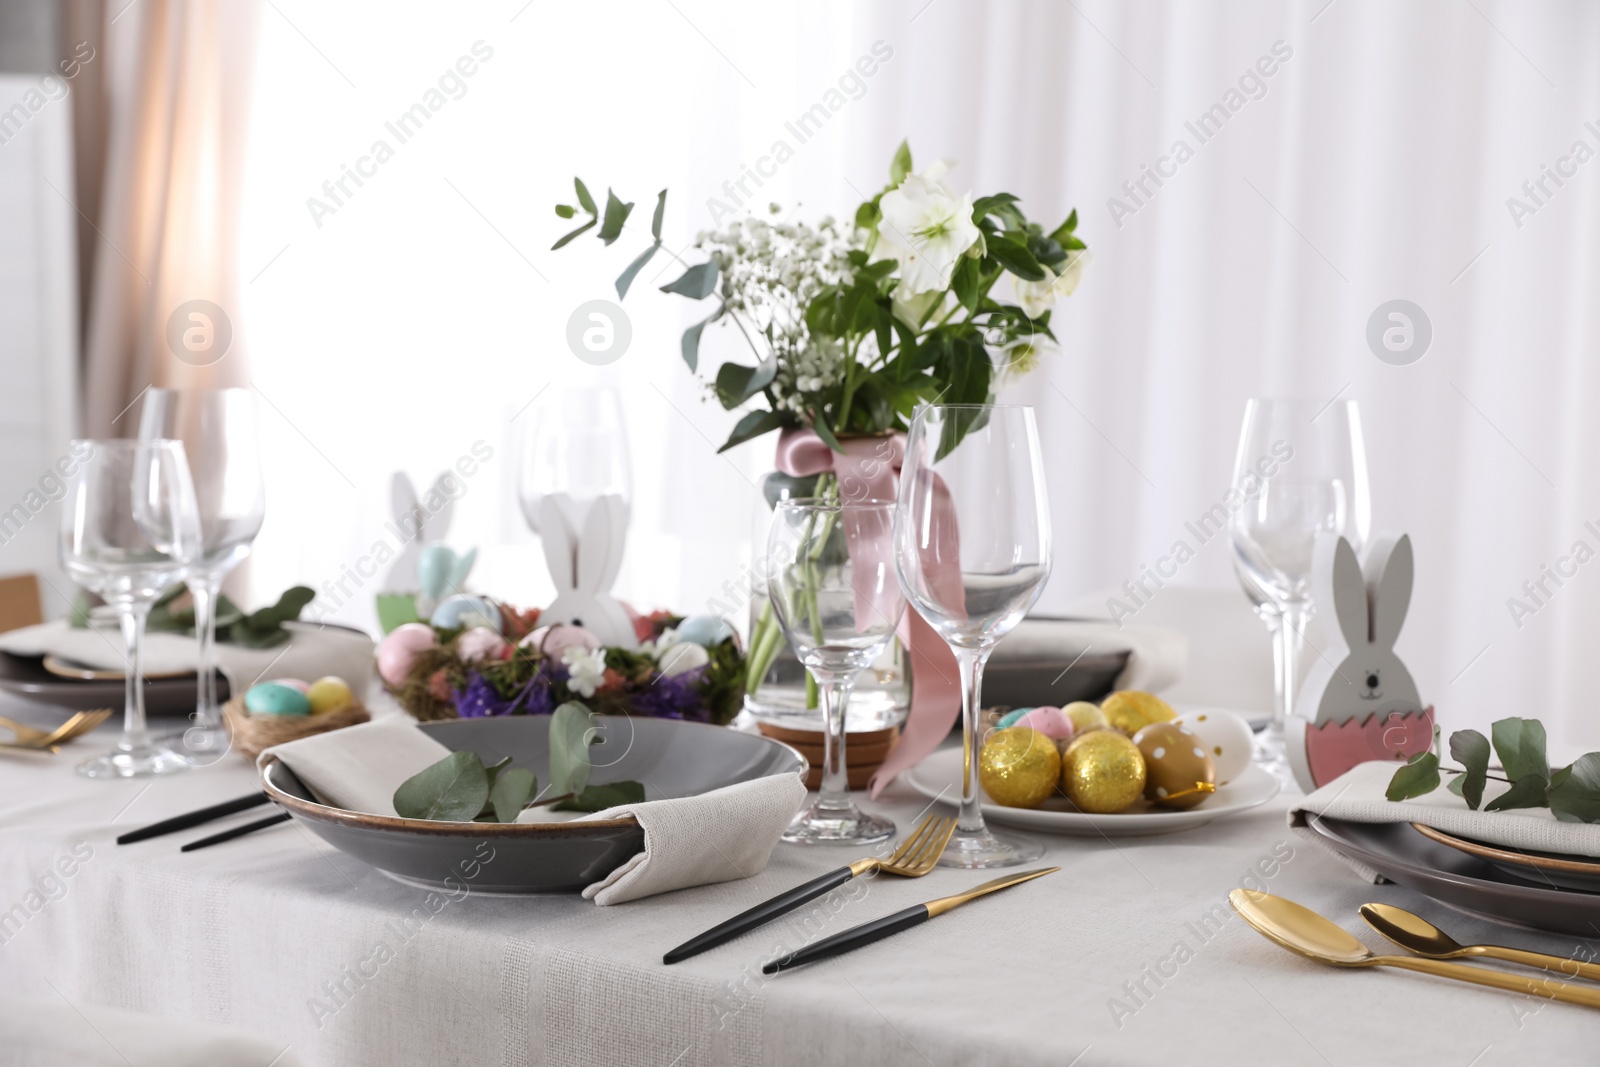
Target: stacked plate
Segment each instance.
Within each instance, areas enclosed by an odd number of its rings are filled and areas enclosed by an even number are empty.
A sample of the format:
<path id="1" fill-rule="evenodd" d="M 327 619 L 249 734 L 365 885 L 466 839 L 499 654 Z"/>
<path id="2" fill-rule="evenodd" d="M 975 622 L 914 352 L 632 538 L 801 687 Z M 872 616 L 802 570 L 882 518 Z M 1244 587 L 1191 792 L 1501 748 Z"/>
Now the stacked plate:
<path id="1" fill-rule="evenodd" d="M 1461 838 L 1415 823 L 1360 823 L 1307 814 L 1307 825 L 1338 851 L 1395 882 L 1464 913 L 1490 921 L 1523 928 L 1592 938 L 1600 927 L 1600 859 L 1520 851 Z"/>

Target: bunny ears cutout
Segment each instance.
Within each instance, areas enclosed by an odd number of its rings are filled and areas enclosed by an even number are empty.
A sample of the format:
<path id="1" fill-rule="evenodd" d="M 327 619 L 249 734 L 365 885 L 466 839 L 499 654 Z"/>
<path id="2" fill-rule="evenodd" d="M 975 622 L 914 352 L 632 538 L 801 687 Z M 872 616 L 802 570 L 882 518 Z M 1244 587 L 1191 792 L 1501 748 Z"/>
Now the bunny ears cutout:
<path id="1" fill-rule="evenodd" d="M 1325 535 L 1317 540 L 1312 568 L 1318 588 L 1314 592 L 1319 611 L 1331 605 L 1347 650 L 1355 651 L 1365 646 L 1393 650 L 1410 604 L 1414 580 L 1414 560 L 1409 535 L 1380 535 L 1370 548 L 1364 569 L 1346 538 Z"/>

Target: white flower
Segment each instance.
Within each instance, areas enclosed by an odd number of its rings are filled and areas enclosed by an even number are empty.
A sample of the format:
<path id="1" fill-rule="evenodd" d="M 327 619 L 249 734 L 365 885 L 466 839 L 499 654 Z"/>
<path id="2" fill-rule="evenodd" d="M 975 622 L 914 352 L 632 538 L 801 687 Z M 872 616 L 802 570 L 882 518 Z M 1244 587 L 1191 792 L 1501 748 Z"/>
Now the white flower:
<path id="1" fill-rule="evenodd" d="M 603 649 L 585 649 L 577 647 L 569 647 L 562 652 L 562 662 L 569 669 L 568 688 L 586 698 L 593 697 L 598 688 L 603 684 L 606 667 L 605 653 Z"/>
<path id="2" fill-rule="evenodd" d="M 879 204 L 883 216 L 878 232 L 888 251 L 900 262 L 901 286 L 910 294 L 948 288 L 953 269 L 958 259 L 978 242 L 982 233 L 972 220 L 973 199 L 970 192 L 959 199 L 937 180 L 936 172 L 907 176 L 899 187 L 884 195 Z"/>
<path id="3" fill-rule="evenodd" d="M 689 642 L 680 642 L 673 645 L 657 660 L 662 674 L 669 677 L 676 676 L 705 665 L 709 662 L 709 653 L 700 645 Z"/>
<path id="4" fill-rule="evenodd" d="M 659 659 L 660 655 L 669 648 L 679 643 L 680 639 L 676 628 L 667 628 L 655 640 L 643 642 L 640 649 L 647 655 Z"/>
<path id="5" fill-rule="evenodd" d="M 1050 276 L 1040 281 L 1015 280 L 1014 288 L 1018 304 L 1030 318 L 1036 318 L 1060 300 L 1072 295 L 1079 283 L 1084 269 L 1092 258 L 1087 249 L 1069 250 L 1058 274 L 1051 273 L 1051 267 L 1044 268 Z"/>

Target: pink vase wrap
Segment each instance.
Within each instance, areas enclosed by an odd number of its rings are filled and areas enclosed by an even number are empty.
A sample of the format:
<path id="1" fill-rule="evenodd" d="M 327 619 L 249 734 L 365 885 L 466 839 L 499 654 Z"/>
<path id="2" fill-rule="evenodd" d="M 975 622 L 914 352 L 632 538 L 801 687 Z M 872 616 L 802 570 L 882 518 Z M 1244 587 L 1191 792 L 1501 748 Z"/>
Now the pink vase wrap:
<path id="1" fill-rule="evenodd" d="M 889 782 L 932 752 L 948 734 L 960 713 L 959 668 L 946 642 L 915 610 L 906 610 L 900 619 L 897 632 L 910 654 L 914 679 L 910 709 L 900 739 L 869 783 L 870 796 L 876 797 Z M 833 451 L 812 429 L 783 430 L 777 446 L 776 467 L 792 477 L 807 477 L 829 471 L 837 476 L 842 502 L 894 501 L 905 447 L 903 434 L 841 440 L 842 453 Z M 934 565 L 925 565 L 923 579 L 940 592 L 941 603 L 962 603 L 955 511 L 941 483 L 935 480 L 933 529 L 939 548 Z M 845 526 L 853 560 L 874 566 L 876 573 L 891 582 L 895 580 L 894 542 L 888 531 L 861 529 L 858 523 Z M 856 613 L 861 619 L 894 604 L 896 592 L 878 583 L 856 585 Z"/>

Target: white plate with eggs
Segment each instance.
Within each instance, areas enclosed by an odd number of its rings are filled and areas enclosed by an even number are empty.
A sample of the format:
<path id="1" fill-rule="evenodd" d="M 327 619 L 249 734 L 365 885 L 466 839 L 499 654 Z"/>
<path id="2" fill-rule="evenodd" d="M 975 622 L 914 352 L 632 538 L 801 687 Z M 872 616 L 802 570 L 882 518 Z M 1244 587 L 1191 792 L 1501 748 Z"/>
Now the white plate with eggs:
<path id="1" fill-rule="evenodd" d="M 1187 810 L 1167 810 L 1142 799 L 1126 810 L 1112 814 L 1088 814 L 1078 811 L 1065 796 L 1059 793 L 1033 809 L 1002 806 L 983 796 L 981 807 L 986 820 L 999 824 L 1068 836 L 1111 837 L 1141 836 L 1186 831 L 1260 806 L 1275 797 L 1281 788 L 1275 777 L 1249 761 L 1250 745 L 1249 727 L 1236 715 L 1195 708 L 1180 716 L 1178 721 L 1198 734 L 1213 751 L 1219 783 L 1214 793 L 1199 805 Z M 953 804 L 959 802 L 963 769 L 962 749 L 957 745 L 936 751 L 907 773 L 907 782 L 923 796 Z"/>

